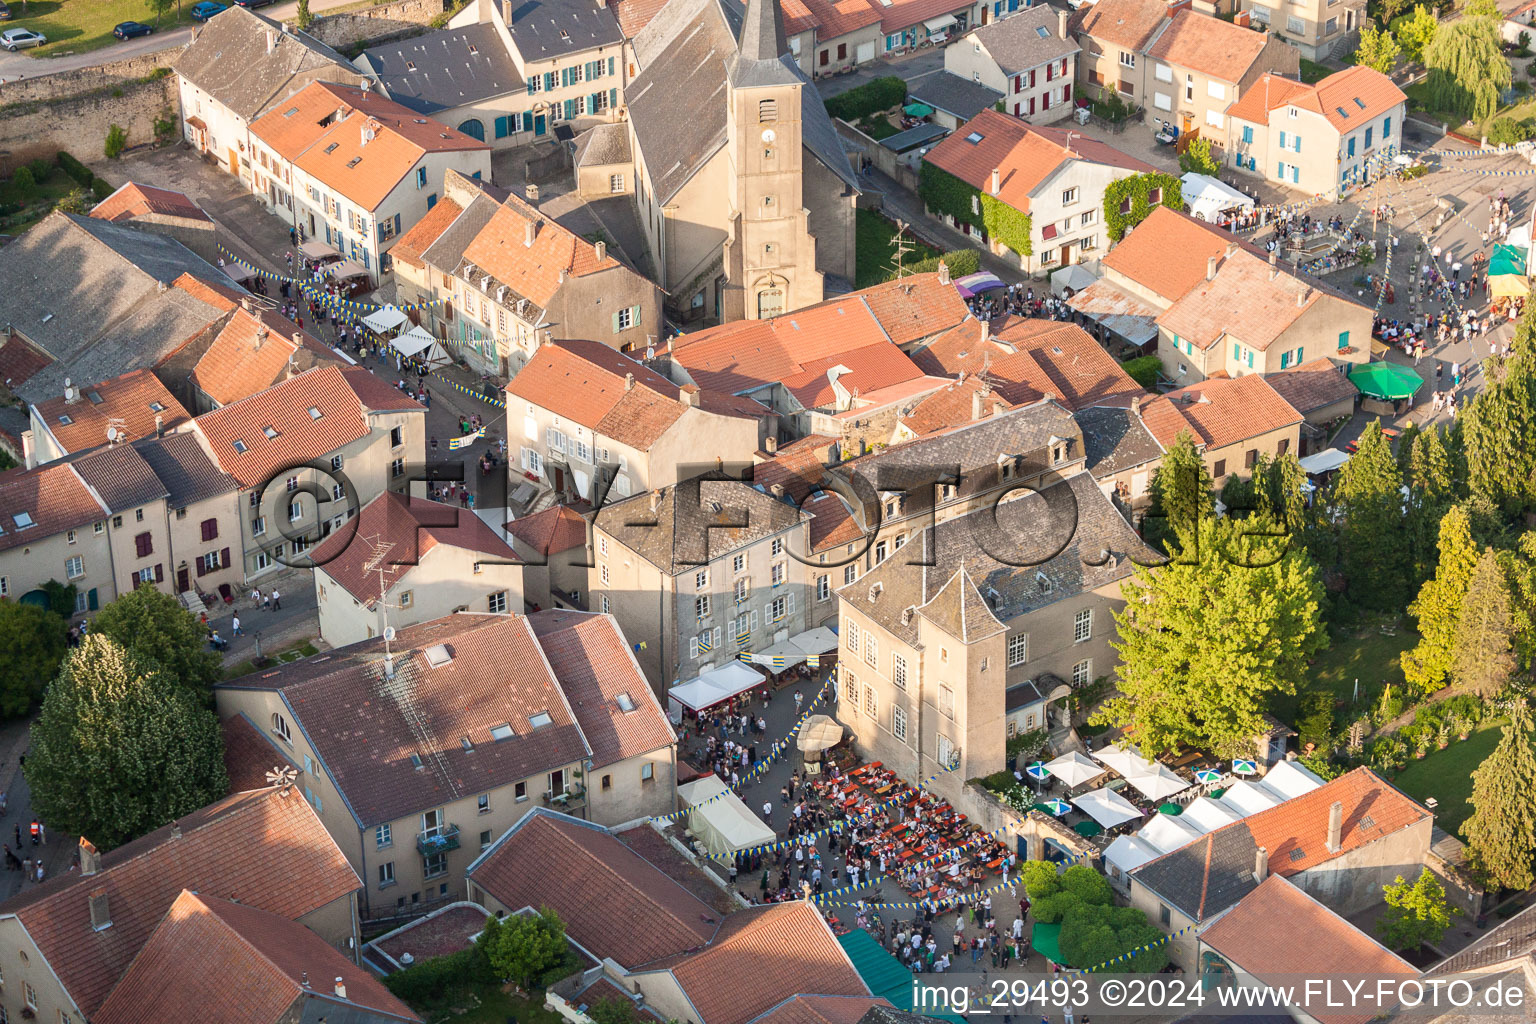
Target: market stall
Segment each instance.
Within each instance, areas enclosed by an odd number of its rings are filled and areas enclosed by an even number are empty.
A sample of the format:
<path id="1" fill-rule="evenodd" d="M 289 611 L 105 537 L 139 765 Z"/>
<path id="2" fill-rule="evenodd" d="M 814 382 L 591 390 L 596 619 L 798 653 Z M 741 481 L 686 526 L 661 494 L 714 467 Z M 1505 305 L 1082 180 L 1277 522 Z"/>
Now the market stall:
<path id="1" fill-rule="evenodd" d="M 717 776 L 711 775 L 677 788 L 678 795 L 688 807 L 687 816 L 688 830 L 708 857 L 727 864 L 737 851 L 774 843 L 776 837 L 772 828 L 762 822 Z"/>
<path id="2" fill-rule="evenodd" d="M 1232 214 L 1255 206 L 1253 198 L 1214 177 L 1193 172 L 1182 174 L 1182 197 L 1191 215 L 1201 220 L 1219 224 L 1229 220 Z"/>
<path id="3" fill-rule="evenodd" d="M 765 681 L 761 673 L 740 662 L 731 662 L 718 668 L 709 671 L 692 680 L 673 687 L 668 691 L 668 703 L 669 715 L 674 724 L 681 723 L 684 711 L 696 714 L 763 686 Z"/>
<path id="4" fill-rule="evenodd" d="M 391 339 L 390 345 L 405 358 L 417 358 L 431 368 L 447 365 L 453 361 L 440 343 L 435 339 L 421 326 L 413 326 L 411 329 Z"/>
<path id="5" fill-rule="evenodd" d="M 1096 282 L 1099 278 L 1084 264 L 1074 264 L 1054 271 L 1050 277 L 1051 290 L 1053 295 L 1059 298 L 1068 298 Z"/>
<path id="6" fill-rule="evenodd" d="M 383 335 L 396 330 L 409 321 L 407 315 L 393 305 L 386 305 L 363 317 L 362 324 L 366 327 L 377 334 Z"/>
<path id="7" fill-rule="evenodd" d="M 1143 816 L 1141 812 L 1126 798 L 1107 788 L 1103 788 L 1073 798 L 1070 802 L 1079 810 L 1086 814 L 1106 830 Z"/>
<path id="8" fill-rule="evenodd" d="M 1362 410 L 1381 415 L 1396 415 L 1407 411 L 1414 396 L 1425 382 L 1410 366 L 1386 361 L 1375 361 L 1354 366 L 1349 373 L 1349 379 L 1363 395 Z"/>
<path id="9" fill-rule="evenodd" d="M 342 258 L 340 252 L 332 246 L 317 239 L 310 239 L 302 243 L 299 247 L 301 254 L 313 262 L 319 264 L 327 261 L 338 260 Z"/>

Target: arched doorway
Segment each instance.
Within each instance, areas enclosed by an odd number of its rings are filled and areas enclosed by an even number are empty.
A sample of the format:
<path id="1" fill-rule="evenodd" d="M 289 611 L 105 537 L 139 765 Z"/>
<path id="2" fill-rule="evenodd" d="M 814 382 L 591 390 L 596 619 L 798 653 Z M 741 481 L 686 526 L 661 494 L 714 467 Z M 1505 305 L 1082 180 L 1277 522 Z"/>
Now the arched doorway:
<path id="1" fill-rule="evenodd" d="M 51 602 L 47 593 L 41 589 L 36 589 L 23 594 L 19 599 L 19 604 L 31 605 L 46 610 L 51 609 Z"/>
<path id="2" fill-rule="evenodd" d="M 485 131 L 483 123 L 478 118 L 470 118 L 463 122 L 458 127 L 459 131 L 481 142 L 485 141 Z"/>
<path id="3" fill-rule="evenodd" d="M 782 289 L 775 287 L 762 290 L 758 294 L 758 319 L 768 319 L 776 317 L 782 314 L 784 310 L 784 294 Z"/>

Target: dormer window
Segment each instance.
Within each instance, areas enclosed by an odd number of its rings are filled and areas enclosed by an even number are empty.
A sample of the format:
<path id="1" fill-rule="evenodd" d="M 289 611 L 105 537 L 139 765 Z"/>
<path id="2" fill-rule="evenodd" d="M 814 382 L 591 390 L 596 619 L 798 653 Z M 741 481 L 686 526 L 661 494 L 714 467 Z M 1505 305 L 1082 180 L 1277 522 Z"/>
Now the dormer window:
<path id="1" fill-rule="evenodd" d="M 1067 460 L 1069 442 L 1063 439 L 1053 439 L 1050 449 L 1052 465 L 1059 465 Z"/>

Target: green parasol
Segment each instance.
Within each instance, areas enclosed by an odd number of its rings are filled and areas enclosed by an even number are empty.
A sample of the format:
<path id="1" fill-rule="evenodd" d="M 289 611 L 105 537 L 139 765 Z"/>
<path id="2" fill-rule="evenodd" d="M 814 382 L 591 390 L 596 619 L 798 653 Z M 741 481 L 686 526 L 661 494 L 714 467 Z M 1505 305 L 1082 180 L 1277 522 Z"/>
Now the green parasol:
<path id="1" fill-rule="evenodd" d="M 905 106 L 903 109 L 907 115 L 915 117 L 926 117 L 934 114 L 934 108 L 919 102 L 915 102 Z"/>
<path id="2" fill-rule="evenodd" d="M 1409 367 L 1392 362 L 1378 361 L 1355 366 L 1349 373 L 1349 378 L 1361 393 L 1369 397 L 1386 400 L 1394 400 L 1412 397 L 1424 384 L 1423 379 Z"/>

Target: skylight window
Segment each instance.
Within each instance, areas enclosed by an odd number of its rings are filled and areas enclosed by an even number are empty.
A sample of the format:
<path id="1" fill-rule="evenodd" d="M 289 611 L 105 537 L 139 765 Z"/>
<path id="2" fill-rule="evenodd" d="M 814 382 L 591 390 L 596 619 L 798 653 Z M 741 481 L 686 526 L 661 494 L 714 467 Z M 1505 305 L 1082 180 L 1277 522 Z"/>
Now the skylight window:
<path id="1" fill-rule="evenodd" d="M 429 667 L 437 668 L 450 663 L 453 659 L 452 654 L 444 644 L 436 644 L 425 649 L 424 654 Z"/>
<path id="2" fill-rule="evenodd" d="M 157 401 L 149 402 L 149 407 L 152 411 L 157 413 L 165 411 L 165 406 L 161 403 Z"/>
<path id="3" fill-rule="evenodd" d="M 410 755 L 410 760 L 414 769 L 421 770 L 424 766 L 420 753 L 413 751 Z"/>
<path id="4" fill-rule="evenodd" d="M 538 729 L 552 724 L 552 717 L 547 711 L 537 713 L 529 717 L 529 724 L 534 729 Z"/>
<path id="5" fill-rule="evenodd" d="M 1366 110 L 1366 104 L 1358 97 L 1354 97 L 1353 101 L 1359 109 Z"/>
<path id="6" fill-rule="evenodd" d="M 965 141 L 973 145 L 979 144 L 984 138 L 983 134 L 974 131 L 965 136 Z"/>
<path id="7" fill-rule="evenodd" d="M 275 427 L 268 425 L 263 428 L 263 434 L 270 439 L 274 439 L 279 436 L 279 432 Z"/>
<path id="8" fill-rule="evenodd" d="M 468 735 L 461 736 L 461 745 L 466 752 L 473 752 L 474 748 L 473 742 Z"/>
<path id="9" fill-rule="evenodd" d="M 1042 39 L 1049 38 L 1050 34 L 1049 30 L 1042 26 L 1037 26 L 1036 29 L 1037 36 Z"/>
<path id="10" fill-rule="evenodd" d="M 283 115 L 285 117 L 290 117 L 295 115 L 298 111 L 298 107 L 294 107 L 285 111 Z"/>
<path id="11" fill-rule="evenodd" d="M 248 451 L 248 447 L 244 441 L 239 439 L 233 440 L 233 446 L 235 451 L 242 454 Z"/>
<path id="12" fill-rule="evenodd" d="M 87 396 L 92 403 L 98 405 L 103 404 L 104 400 L 98 391 L 91 391 L 87 392 Z"/>
<path id="13" fill-rule="evenodd" d="M 58 418 L 61 425 L 69 425 L 73 422 L 70 416 L 66 415 L 60 415 Z"/>
<path id="14" fill-rule="evenodd" d="M 617 695 L 616 702 L 621 711 L 627 713 L 635 710 L 635 705 L 631 697 L 626 691 Z"/>
<path id="15" fill-rule="evenodd" d="M 406 64 L 408 71 L 416 71 L 416 66 L 413 61 L 407 61 Z"/>
<path id="16" fill-rule="evenodd" d="M 323 418 L 323 413 L 316 407 L 310 407 L 308 410 L 309 414 L 314 421 Z"/>
<path id="17" fill-rule="evenodd" d="M 358 165 L 361 161 L 361 157 L 359 156 L 351 159 L 346 165 L 348 168 L 352 168 Z"/>
<path id="18" fill-rule="evenodd" d="M 510 739 L 515 735 L 509 723 L 491 727 L 490 732 L 493 739 L 498 742 Z"/>
<path id="19" fill-rule="evenodd" d="M 324 151 L 327 155 L 333 152 L 339 147 L 339 143 L 333 142 L 326 147 Z"/>
<path id="20" fill-rule="evenodd" d="M 29 512 L 18 512 L 12 516 L 14 522 L 17 529 L 27 529 L 35 524 Z"/>
<path id="21" fill-rule="evenodd" d="M 1348 112 L 1343 109 L 1342 105 L 1336 108 L 1337 113 L 1342 117 L 1347 119 L 1349 116 Z"/>

